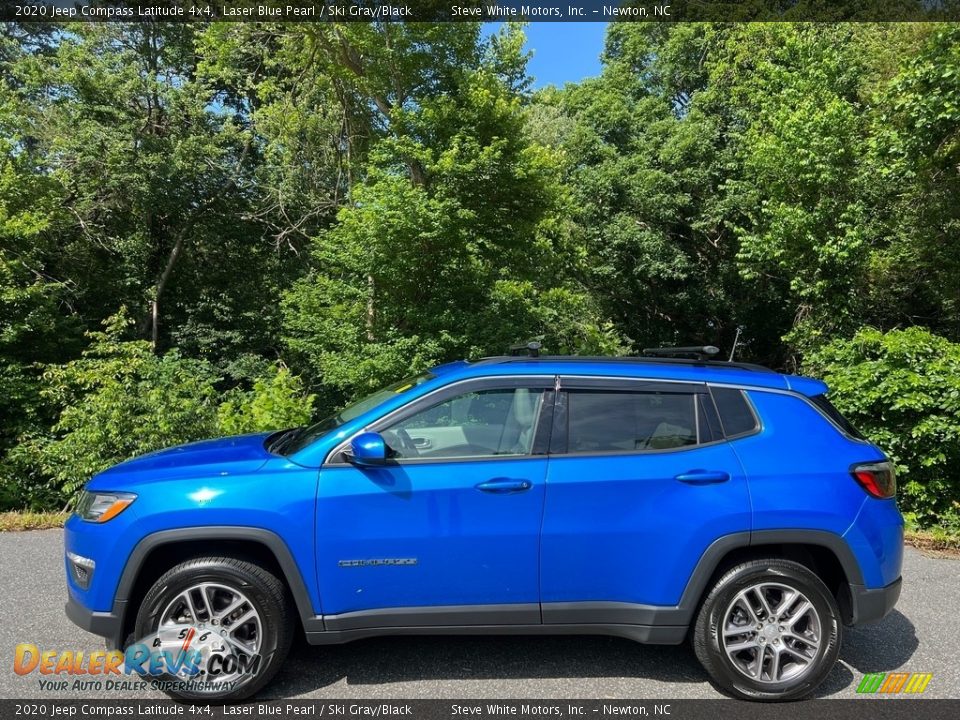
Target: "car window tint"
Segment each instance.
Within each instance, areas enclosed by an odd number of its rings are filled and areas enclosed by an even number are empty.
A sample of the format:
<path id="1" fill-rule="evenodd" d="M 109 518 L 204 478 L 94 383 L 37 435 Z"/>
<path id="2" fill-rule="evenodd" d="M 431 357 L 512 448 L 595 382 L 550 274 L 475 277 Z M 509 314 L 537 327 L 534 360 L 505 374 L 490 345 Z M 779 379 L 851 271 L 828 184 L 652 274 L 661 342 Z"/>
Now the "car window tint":
<path id="1" fill-rule="evenodd" d="M 593 390 L 571 390 L 568 395 L 568 452 L 597 452 L 659 450 L 689 446 L 697 443 L 695 396 L 691 394 L 644 393 Z"/>
<path id="2" fill-rule="evenodd" d="M 525 388 L 487 390 L 465 393 L 436 404 L 394 424 L 382 432 L 393 458 L 448 458 L 523 455 L 531 453 L 536 425 L 544 390 Z"/>
<path id="3" fill-rule="evenodd" d="M 757 421 L 742 390 L 734 388 L 710 387 L 718 411 L 725 435 L 731 437 L 751 432 L 757 427 Z"/>
<path id="4" fill-rule="evenodd" d="M 864 440 L 865 436 L 843 416 L 824 394 L 820 394 L 809 399 L 845 433 L 850 436 L 857 439 Z"/>

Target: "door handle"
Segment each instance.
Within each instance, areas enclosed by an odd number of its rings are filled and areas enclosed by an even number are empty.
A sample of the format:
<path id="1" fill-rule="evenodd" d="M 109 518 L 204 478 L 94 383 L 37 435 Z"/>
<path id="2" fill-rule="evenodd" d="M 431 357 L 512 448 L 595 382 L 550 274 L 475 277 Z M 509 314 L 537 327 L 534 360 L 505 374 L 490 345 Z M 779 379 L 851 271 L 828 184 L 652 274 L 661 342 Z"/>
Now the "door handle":
<path id="1" fill-rule="evenodd" d="M 411 437 L 414 446 L 418 449 L 428 449 L 432 447 L 432 442 L 429 438 L 421 437 Z"/>
<path id="2" fill-rule="evenodd" d="M 729 473 L 724 471 L 693 469 L 675 476 L 675 480 L 690 484 L 709 484 L 729 481 L 730 477 Z"/>
<path id="3" fill-rule="evenodd" d="M 479 483 L 475 487 L 479 490 L 485 492 L 501 494 L 519 492 L 528 490 L 532 487 L 532 483 L 528 480 L 523 479 L 505 478 L 496 478 Z"/>

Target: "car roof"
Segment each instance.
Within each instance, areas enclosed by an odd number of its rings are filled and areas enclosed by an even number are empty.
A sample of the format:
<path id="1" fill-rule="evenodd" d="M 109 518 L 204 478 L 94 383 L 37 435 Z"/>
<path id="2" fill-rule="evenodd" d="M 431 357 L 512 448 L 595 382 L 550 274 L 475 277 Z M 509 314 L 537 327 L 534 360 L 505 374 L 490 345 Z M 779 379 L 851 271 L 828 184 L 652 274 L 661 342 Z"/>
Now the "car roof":
<path id="1" fill-rule="evenodd" d="M 826 393 L 827 387 L 822 381 L 801 376 L 781 374 L 762 366 L 746 363 L 654 357 L 524 356 L 498 356 L 483 358 L 472 362 L 463 360 L 435 367 L 431 372 L 436 375 L 456 374 L 462 378 L 504 375 L 538 375 L 597 376 L 691 381 L 793 391 L 812 396 Z"/>

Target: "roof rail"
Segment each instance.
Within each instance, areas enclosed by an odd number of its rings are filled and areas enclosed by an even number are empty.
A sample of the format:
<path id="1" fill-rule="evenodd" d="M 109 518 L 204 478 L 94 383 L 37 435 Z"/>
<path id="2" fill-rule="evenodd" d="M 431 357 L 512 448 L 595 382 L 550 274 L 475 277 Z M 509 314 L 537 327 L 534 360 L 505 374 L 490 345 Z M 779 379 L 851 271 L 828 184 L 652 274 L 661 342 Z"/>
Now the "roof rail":
<path id="1" fill-rule="evenodd" d="M 505 356 L 490 356 L 471 361 L 474 364 L 486 365 L 519 362 L 555 363 L 578 362 L 600 363 L 655 364 L 675 365 L 717 369 L 735 369 L 771 373 L 776 371 L 761 365 L 742 362 L 714 361 L 691 358 L 636 356 L 593 356 L 559 355 L 553 356 L 536 354 L 536 356 L 515 355 Z"/>

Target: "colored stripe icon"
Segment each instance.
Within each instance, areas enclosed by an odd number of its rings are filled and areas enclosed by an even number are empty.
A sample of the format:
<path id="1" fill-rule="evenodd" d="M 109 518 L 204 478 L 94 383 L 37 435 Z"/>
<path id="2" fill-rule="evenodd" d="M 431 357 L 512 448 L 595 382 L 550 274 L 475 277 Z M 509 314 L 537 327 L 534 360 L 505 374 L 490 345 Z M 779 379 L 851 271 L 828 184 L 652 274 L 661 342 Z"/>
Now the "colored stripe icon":
<path id="1" fill-rule="evenodd" d="M 904 692 L 909 693 L 920 693 L 924 692 L 932 677 L 932 673 L 914 673 L 908 681 L 904 689 Z"/>
<path id="2" fill-rule="evenodd" d="M 856 692 L 862 694 L 872 694 L 876 693 L 891 694 L 903 693 L 914 694 L 923 693 L 932 678 L 932 673 L 900 673 L 873 673 L 865 675 L 857 688 Z"/>

